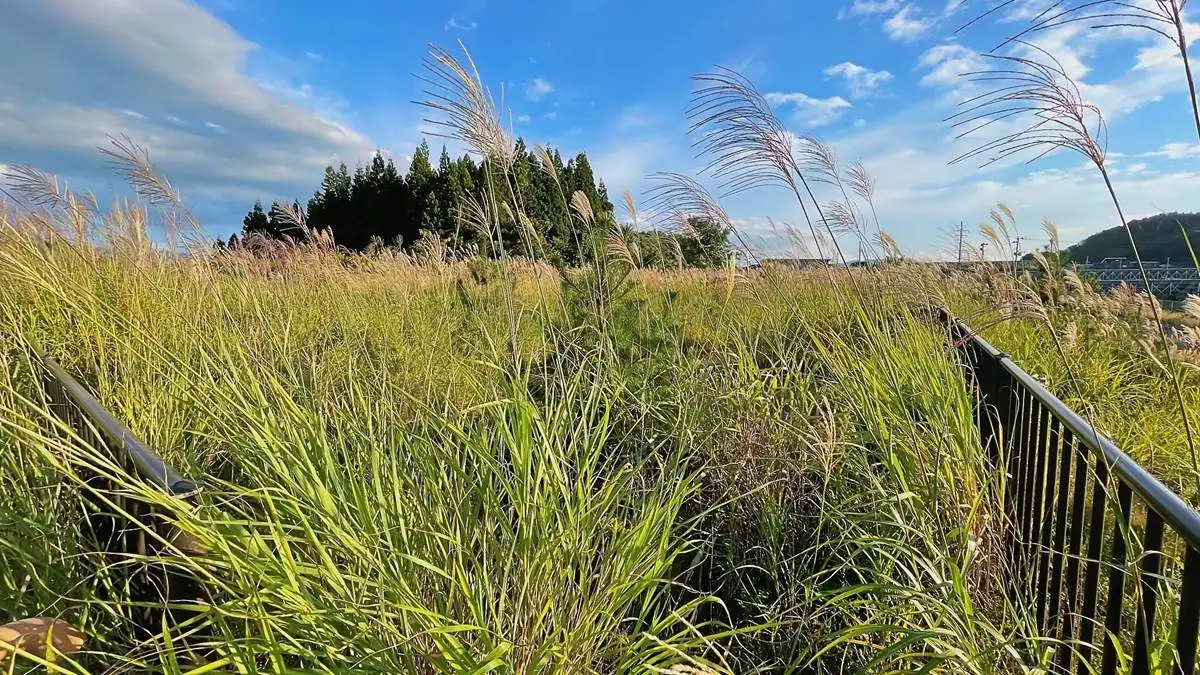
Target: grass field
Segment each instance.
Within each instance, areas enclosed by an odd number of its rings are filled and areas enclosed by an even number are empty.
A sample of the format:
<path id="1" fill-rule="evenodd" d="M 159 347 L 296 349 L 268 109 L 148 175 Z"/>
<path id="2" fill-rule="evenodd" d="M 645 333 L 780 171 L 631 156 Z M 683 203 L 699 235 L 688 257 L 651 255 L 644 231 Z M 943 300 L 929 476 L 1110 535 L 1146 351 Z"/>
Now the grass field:
<path id="1" fill-rule="evenodd" d="M 26 652 L 0 662 L 9 671 L 95 672 L 616 673 L 1028 673 L 1018 661 L 1045 651 L 1000 585 L 1003 475 L 987 466 L 974 423 L 974 400 L 931 308 L 944 305 L 964 317 L 1181 494 L 1200 504 L 1200 473 L 1189 431 L 1200 424 L 1197 355 L 1171 345 L 1146 300 L 1132 293 L 1096 295 L 1070 271 L 1048 266 L 1041 280 L 1017 278 L 1003 265 L 953 274 L 905 261 L 893 239 L 854 218 L 875 211 L 872 180 L 859 163 L 842 170 L 830 148 L 811 138 L 800 160 L 766 100 L 743 78 L 727 71 L 698 77 L 699 146 L 733 189 L 782 184 L 818 214 L 804 236 L 816 244 L 856 246 L 881 265 L 846 269 L 642 269 L 613 222 L 602 222 L 582 193 L 563 195 L 563 210 L 593 253 L 581 269 L 561 269 L 504 255 L 499 215 L 520 226 L 525 251 L 539 248 L 505 161 L 514 146 L 477 74 L 437 49 L 431 57 L 440 92 L 432 105 L 450 134 L 490 163 L 486 191 L 464 224 L 497 239 L 498 261 L 452 254 L 434 241 L 413 251 L 340 251 L 326 234 L 307 232 L 303 244 L 260 241 L 226 250 L 175 247 L 152 244 L 148 221 L 187 225 L 186 209 L 131 142 L 109 154 L 147 205 L 119 205 L 106 214 L 37 171 L 17 175 L 32 205 L 0 209 L 0 619 L 55 616 L 78 628 L 87 642 L 74 659 Z M 54 422 L 39 385 L 39 353 L 53 354 L 144 442 L 205 487 L 194 504 L 163 497 Z M 185 536 L 167 543 L 165 560 L 92 555 L 81 536 L 89 472 L 106 474 L 127 498 L 153 503 Z M 139 633 L 126 573 L 154 562 L 199 579 L 205 601 L 186 607 L 192 618 Z M 650 210 L 733 223 L 697 181 L 666 174 L 651 192 Z M 833 227 L 804 176 L 840 187 L 846 218 Z"/>
<path id="2" fill-rule="evenodd" d="M 938 328 L 912 310 L 920 303 L 947 303 L 984 325 L 1003 308 L 983 304 L 983 287 L 1009 277 L 946 279 L 922 266 L 834 272 L 630 270 L 610 262 L 602 295 L 590 292 L 594 271 L 559 272 L 533 263 L 348 255 L 320 245 L 279 249 L 273 257 L 231 254 L 168 258 L 137 236 L 135 212 L 116 212 L 107 219 L 114 236 L 103 249 L 62 235 L 47 241 L 35 213 L 7 211 L 0 246 L 0 445 L 0 617 L 57 616 L 81 628 L 89 640 L 77 663 L 57 661 L 59 673 L 124 662 L 180 672 L 844 672 L 1010 672 L 1025 637 L 1021 613 L 997 592 L 995 477 L 983 464 L 965 385 Z M 96 463 L 91 450 L 49 428 L 29 354 L 53 353 L 144 441 L 206 485 L 197 508 L 170 502 L 127 477 L 127 489 L 165 508 L 208 554 L 172 561 L 200 576 L 213 600 L 190 623 L 135 642 L 127 607 L 76 540 L 82 507 L 78 468 Z M 1094 416 L 1101 428 L 1185 491 L 1194 481 L 1165 376 L 1134 338 L 1141 324 L 1115 315 L 1105 330 L 1078 324 L 1061 360 L 1043 320 L 1016 319 L 993 325 L 988 335 Z M 1081 311 L 1064 302 L 1050 320 L 1062 327 Z"/>

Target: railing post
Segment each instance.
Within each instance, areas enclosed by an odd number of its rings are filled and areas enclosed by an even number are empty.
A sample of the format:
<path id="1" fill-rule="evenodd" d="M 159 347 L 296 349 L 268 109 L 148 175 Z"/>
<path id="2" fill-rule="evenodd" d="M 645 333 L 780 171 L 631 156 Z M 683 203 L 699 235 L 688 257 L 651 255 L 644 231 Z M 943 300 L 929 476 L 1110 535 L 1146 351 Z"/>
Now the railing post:
<path id="1" fill-rule="evenodd" d="M 164 618 L 173 623 L 182 618 L 174 616 L 170 605 L 177 601 L 198 601 L 200 587 L 194 578 L 165 561 L 139 565 L 135 568 L 128 564 L 130 557 L 165 558 L 170 552 L 164 543 L 177 540 L 176 527 L 151 504 L 129 496 L 128 490 L 116 489 L 99 472 L 84 468 L 80 470 L 85 498 L 91 507 L 81 526 L 85 537 L 102 557 L 108 573 L 120 570 L 131 602 L 143 606 L 135 609 L 135 623 L 140 639 L 161 633 Z M 102 453 L 123 471 L 171 498 L 192 501 L 200 490 L 195 482 L 180 476 L 102 408 L 89 392 L 65 371 L 54 359 L 41 357 L 43 389 L 51 414 L 70 430 L 84 445 Z"/>

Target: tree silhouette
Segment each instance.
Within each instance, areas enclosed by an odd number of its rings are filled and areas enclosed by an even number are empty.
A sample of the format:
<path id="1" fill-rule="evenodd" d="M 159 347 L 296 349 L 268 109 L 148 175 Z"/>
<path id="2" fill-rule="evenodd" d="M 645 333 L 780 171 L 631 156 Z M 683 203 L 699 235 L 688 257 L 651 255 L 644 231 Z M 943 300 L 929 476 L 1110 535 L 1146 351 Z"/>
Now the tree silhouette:
<path id="1" fill-rule="evenodd" d="M 423 143 L 415 150 L 406 174 L 402 175 L 391 159 L 376 151 L 368 163 L 350 171 L 345 164 L 327 167 L 320 186 L 306 204 L 306 220 L 309 229 L 329 231 L 338 246 L 362 252 L 376 241 L 409 249 L 422 237 L 439 237 L 454 251 L 474 250 L 486 255 L 499 255 L 494 243 L 495 232 L 482 233 L 462 215 L 468 199 L 481 199 L 490 186 L 497 201 L 498 235 L 509 256 L 543 258 L 557 266 L 577 266 L 605 248 L 581 244 L 612 230 L 618 223 L 604 183 L 597 180 L 586 153 L 580 153 L 564 165 L 558 150 L 548 149 L 540 156 L 519 139 L 513 149 L 514 164 L 503 170 L 487 160 L 478 163 L 466 154 L 455 160 L 443 146 L 435 169 L 428 144 Z M 641 248 L 653 247 L 658 253 L 646 263 L 672 267 L 681 253 L 684 265 L 711 266 L 723 264 L 728 251 L 727 233 L 709 222 L 695 222 L 685 234 L 636 233 L 632 241 L 646 240 Z M 258 201 L 243 221 L 243 236 L 252 233 L 276 238 L 301 236 L 289 214 L 276 204 L 267 212 Z M 595 215 L 595 232 L 583 232 L 567 206 L 576 191 L 586 195 Z M 523 229 L 516 219 L 517 212 L 524 213 L 530 221 Z"/>

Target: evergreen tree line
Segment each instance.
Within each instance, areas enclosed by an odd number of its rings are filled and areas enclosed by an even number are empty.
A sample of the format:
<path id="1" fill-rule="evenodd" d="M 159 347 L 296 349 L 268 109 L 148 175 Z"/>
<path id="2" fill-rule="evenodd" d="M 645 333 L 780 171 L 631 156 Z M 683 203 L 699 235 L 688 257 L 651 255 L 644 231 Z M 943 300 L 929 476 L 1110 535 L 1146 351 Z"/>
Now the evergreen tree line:
<path id="1" fill-rule="evenodd" d="M 321 185 L 304 208 L 295 201 L 290 210 L 276 202 L 268 211 L 258 201 L 244 219 L 241 238 L 252 235 L 303 240 L 304 231 L 296 225 L 296 214 L 302 214 L 309 230 L 329 230 L 338 246 L 361 252 L 375 245 L 394 245 L 409 251 L 423 237 L 439 237 L 452 251 L 496 257 L 500 254 L 495 233 L 481 232 L 470 212 L 489 207 L 498 212 L 499 240 L 508 255 L 544 259 L 558 266 L 576 266 L 604 248 L 598 248 L 592 233 L 582 233 L 567 207 L 576 191 L 588 198 L 597 222 L 621 239 L 634 254 L 636 264 L 647 266 L 681 265 L 707 267 L 722 265 L 728 256 L 728 232 L 704 219 L 689 219 L 686 234 L 656 234 L 618 225 L 603 180 L 597 181 L 585 152 L 564 163 L 557 149 L 547 151 L 558 182 L 541 167 L 539 158 L 518 139 L 511 170 L 517 194 L 497 194 L 493 205 L 488 200 L 488 185 L 497 190 L 507 182 L 487 172 L 500 170 L 489 160 L 476 163 L 468 154 L 454 160 L 443 146 L 437 168 L 433 166 L 427 142 L 417 148 L 407 172 L 402 175 L 391 160 L 376 152 L 368 164 L 351 172 L 345 164 L 327 167 Z M 537 245 L 529 245 L 514 214 L 523 211 L 539 234 Z M 519 209 L 503 208 L 498 203 L 519 201 Z M 233 235 L 228 245 L 236 245 L 240 237 Z"/>

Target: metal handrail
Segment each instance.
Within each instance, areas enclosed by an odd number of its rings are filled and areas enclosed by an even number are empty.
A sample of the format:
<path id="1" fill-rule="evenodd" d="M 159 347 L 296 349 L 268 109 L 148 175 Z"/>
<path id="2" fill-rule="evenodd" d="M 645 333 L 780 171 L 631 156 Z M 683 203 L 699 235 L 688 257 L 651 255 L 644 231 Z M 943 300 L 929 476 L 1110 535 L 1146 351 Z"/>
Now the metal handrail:
<path id="1" fill-rule="evenodd" d="M 1110 469 L 1184 538 L 1191 547 L 1200 550 L 1200 514 L 1173 491 L 1148 472 L 1018 365 L 1006 354 L 993 346 L 961 320 L 942 308 L 943 318 L 953 323 L 983 351 L 997 360 L 1008 373 L 1029 390 L 1058 417 L 1065 427 L 1105 459 Z"/>
<path id="2" fill-rule="evenodd" d="M 201 489 L 199 484 L 192 480 L 181 476 L 155 453 L 147 447 L 122 424 L 111 416 L 86 389 L 77 381 L 52 357 L 44 355 L 41 360 L 48 372 L 61 386 L 72 401 L 111 445 L 111 449 L 127 458 L 138 476 L 151 484 L 164 494 L 183 499 L 196 495 Z"/>
<path id="3" fill-rule="evenodd" d="M 976 401 L 976 420 L 983 448 L 995 469 L 1007 476 L 1000 495 L 1005 514 L 1003 584 L 1011 599 L 1027 601 L 1039 636 L 1059 640 L 1037 643 L 1032 653 L 1054 644 L 1054 673 L 1090 672 L 1097 657 L 1102 675 L 1116 675 L 1121 650 L 1132 630 L 1132 673 L 1148 675 L 1164 640 L 1171 646 L 1172 673 L 1191 674 L 1195 665 L 1200 624 L 1200 514 L 1009 358 L 944 308 L 937 310 L 968 376 L 967 383 Z M 1173 634 L 1165 634 L 1158 620 L 1161 585 L 1171 579 L 1179 581 L 1179 599 L 1166 609 L 1175 619 Z M 1144 521 L 1134 517 L 1134 500 L 1145 508 Z M 1104 603 L 1100 604 L 1102 570 L 1107 579 Z M 1133 615 L 1126 614 L 1126 599 L 1133 601 Z M 1091 508 L 1084 510 L 1090 492 Z"/>
<path id="4" fill-rule="evenodd" d="M 119 587 L 118 602 L 132 602 L 130 617 L 136 636 L 143 640 L 159 634 L 165 622 L 174 625 L 194 615 L 194 611 L 177 606 L 201 600 L 206 593 L 190 569 L 169 562 L 172 557 L 202 555 L 202 548 L 186 545 L 190 538 L 178 529 L 170 508 L 125 489 L 87 466 L 80 466 L 81 495 L 89 505 L 80 522 L 81 544 L 101 556 L 94 558 L 110 578 L 110 584 L 97 589 L 103 594 Z M 161 494 L 191 502 L 200 491 L 199 483 L 179 475 L 112 415 L 52 357 L 44 354 L 39 360 L 43 367 L 42 385 L 52 414 L 72 430 L 84 443 L 105 453 L 108 458 Z M 142 557 L 142 563 L 134 566 L 117 564 L 132 555 Z"/>

